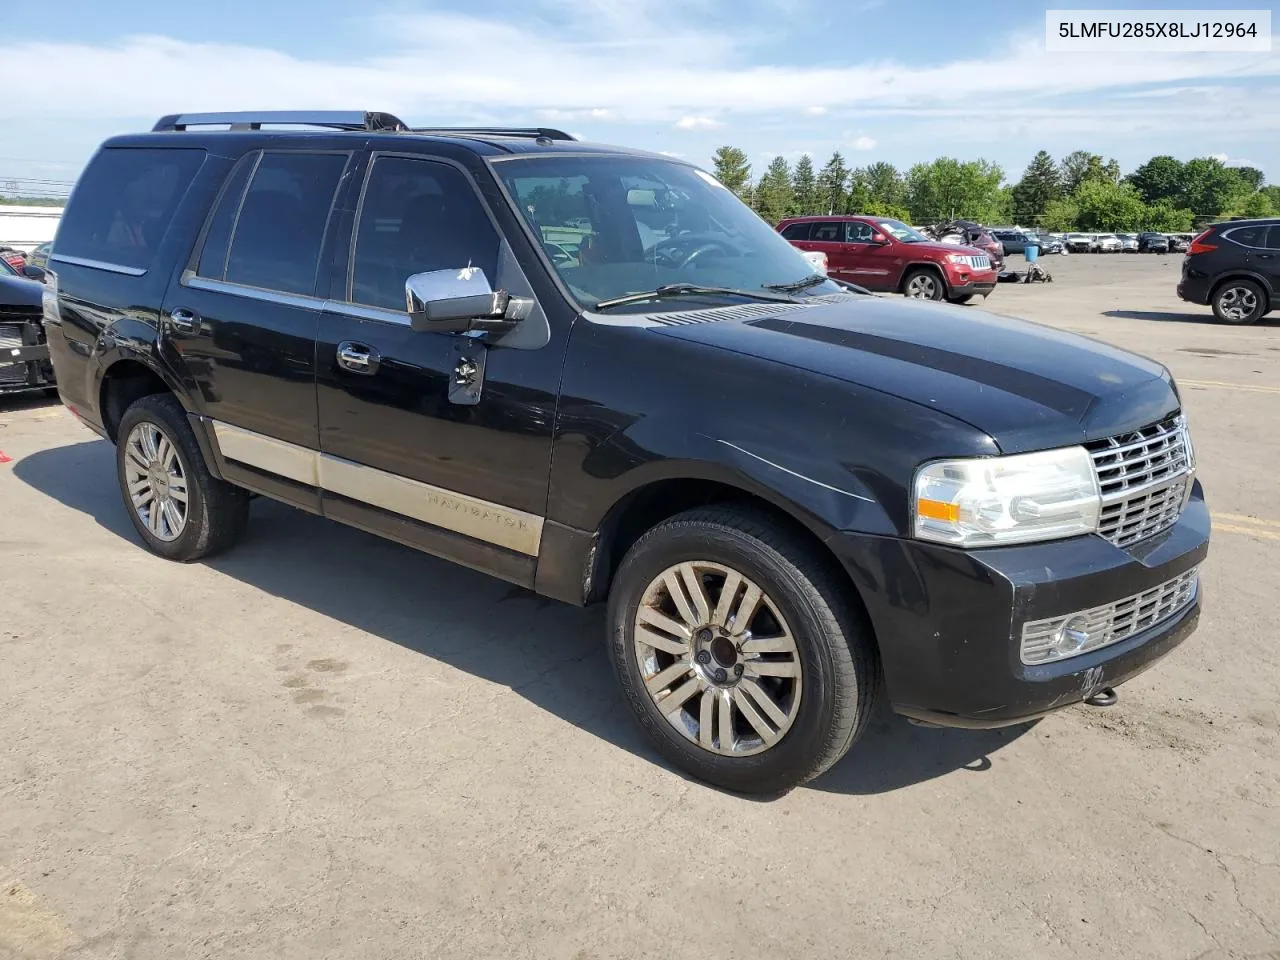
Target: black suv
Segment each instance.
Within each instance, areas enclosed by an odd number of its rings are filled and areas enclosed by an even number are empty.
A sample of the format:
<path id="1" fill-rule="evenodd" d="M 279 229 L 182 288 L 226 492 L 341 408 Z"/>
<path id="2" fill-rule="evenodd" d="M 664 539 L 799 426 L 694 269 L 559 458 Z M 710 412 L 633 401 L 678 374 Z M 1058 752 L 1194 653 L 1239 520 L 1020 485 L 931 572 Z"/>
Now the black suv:
<path id="1" fill-rule="evenodd" d="M 1163 254 L 1170 252 L 1170 245 L 1169 240 L 1164 234 L 1156 232 L 1145 232 L 1138 235 L 1138 252 L 1157 253 Z"/>
<path id="2" fill-rule="evenodd" d="M 1280 287 L 1280 219 L 1239 220 L 1213 225 L 1194 238 L 1183 259 L 1181 279 L 1177 287 L 1178 297 L 1194 303 L 1211 305 L 1218 321 L 1236 325 L 1254 323 L 1271 310 Z"/>
<path id="3" fill-rule="evenodd" d="M 63 402 L 87 425 L 114 443 L 123 504 L 145 545 L 162 556 L 189 562 L 232 544 L 248 522 L 251 491 L 390 538 L 576 605 L 608 601 L 606 644 L 630 707 L 664 756 L 699 777 L 732 790 L 777 792 L 826 771 L 863 732 L 883 684 L 894 710 L 922 721 L 975 728 L 1016 723 L 1100 694 L 1148 667 L 1191 634 L 1200 613 L 1198 573 L 1211 528 L 1175 383 L 1160 364 L 1076 336 L 948 305 L 884 300 L 834 284 L 707 172 L 665 156 L 581 143 L 556 130 L 412 130 L 388 114 L 175 115 L 149 133 L 109 139 L 81 175 L 53 248 L 45 320 Z"/>

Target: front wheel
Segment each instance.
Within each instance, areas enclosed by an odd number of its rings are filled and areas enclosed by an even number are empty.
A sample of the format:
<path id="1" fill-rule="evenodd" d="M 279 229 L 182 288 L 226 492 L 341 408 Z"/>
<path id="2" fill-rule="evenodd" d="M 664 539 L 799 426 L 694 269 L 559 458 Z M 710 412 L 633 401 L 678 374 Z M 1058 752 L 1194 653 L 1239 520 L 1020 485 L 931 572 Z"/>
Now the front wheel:
<path id="1" fill-rule="evenodd" d="M 908 298 L 932 300 L 936 301 L 942 299 L 945 292 L 943 283 L 938 274 L 931 270 L 925 269 L 917 269 L 907 275 L 903 284 L 903 293 Z"/>
<path id="2" fill-rule="evenodd" d="M 847 600 L 849 588 L 814 551 L 766 518 L 729 508 L 709 508 L 680 514 L 646 533 L 628 552 L 612 585 L 609 603 L 609 649 L 613 666 L 636 719 L 665 758 L 698 779 L 737 792 L 777 794 L 820 775 L 842 757 L 864 729 L 876 699 L 879 673 L 874 645 L 864 615 Z"/>
<path id="3" fill-rule="evenodd" d="M 1214 313 L 1219 321 L 1234 325 L 1244 325 L 1254 323 L 1267 312 L 1267 298 L 1261 287 L 1251 280 L 1239 279 L 1226 282 L 1214 295 L 1212 303 Z"/>
<path id="4" fill-rule="evenodd" d="M 230 546 L 241 534 L 248 520 L 249 493 L 213 477 L 208 471 L 184 410 L 171 394 L 158 394 L 142 397 L 127 409 L 118 428 L 117 460 L 118 478 L 124 504 L 136 529 L 149 549 L 165 558 L 186 562 L 196 560 Z"/>

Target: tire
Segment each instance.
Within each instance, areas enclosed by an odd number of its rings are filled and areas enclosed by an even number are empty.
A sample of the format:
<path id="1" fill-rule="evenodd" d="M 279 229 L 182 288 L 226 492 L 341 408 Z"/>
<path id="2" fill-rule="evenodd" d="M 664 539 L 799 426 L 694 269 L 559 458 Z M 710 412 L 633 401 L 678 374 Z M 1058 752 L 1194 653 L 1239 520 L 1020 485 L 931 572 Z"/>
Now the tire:
<path id="1" fill-rule="evenodd" d="M 172 394 L 155 394 L 142 397 L 125 410 L 117 434 L 117 477 L 126 510 L 143 541 L 152 552 L 174 561 L 191 562 L 228 548 L 240 537 L 248 521 L 249 497 L 247 491 L 214 478 L 208 470 L 183 408 Z M 179 497 L 186 495 L 185 510 Z"/>
<path id="2" fill-rule="evenodd" d="M 608 614 L 610 659 L 633 715 L 664 758 L 697 779 L 734 792 L 777 795 L 822 774 L 844 755 L 864 730 L 878 696 L 880 672 L 874 642 L 864 613 L 849 598 L 849 586 L 811 549 L 766 517 L 733 508 L 704 508 L 680 514 L 650 530 L 631 547 L 618 570 L 610 591 Z M 753 584 L 763 593 L 752 614 L 739 628 L 736 616 L 719 616 L 729 573 L 740 577 L 726 611 L 741 614 Z M 722 658 L 717 644 L 732 637 L 705 642 L 718 622 L 737 635 L 737 663 Z M 674 582 L 684 595 L 686 607 L 710 626 L 690 627 L 665 584 Z M 700 584 L 704 607 L 683 587 L 685 569 Z M 638 628 L 637 616 L 653 617 L 655 612 L 667 625 Z M 750 686 L 770 697 L 775 713 L 762 709 Z M 668 649 L 661 651 L 644 644 L 645 638 L 661 640 Z M 776 737 L 767 741 L 757 719 Z M 750 650 L 751 644 L 769 644 L 769 650 Z M 664 713 L 658 700 L 676 707 Z M 744 699 L 756 718 L 740 707 Z M 726 715 L 730 734 L 724 737 Z"/>
<path id="3" fill-rule="evenodd" d="M 1214 291 L 1212 302 L 1213 311 L 1219 322 L 1234 325 L 1246 325 L 1254 323 L 1268 311 L 1268 299 L 1262 287 L 1254 281 L 1245 279 L 1234 279 L 1225 282 Z"/>
<path id="4" fill-rule="evenodd" d="M 919 268 L 908 272 L 903 281 L 902 290 L 904 296 L 915 299 L 940 300 L 945 296 L 945 286 L 944 282 L 937 272 L 926 268 Z"/>
<path id="5" fill-rule="evenodd" d="M 948 302 L 958 305 L 962 305 L 970 303 L 974 299 L 976 295 L 972 294 L 966 294 L 947 298 Z"/>

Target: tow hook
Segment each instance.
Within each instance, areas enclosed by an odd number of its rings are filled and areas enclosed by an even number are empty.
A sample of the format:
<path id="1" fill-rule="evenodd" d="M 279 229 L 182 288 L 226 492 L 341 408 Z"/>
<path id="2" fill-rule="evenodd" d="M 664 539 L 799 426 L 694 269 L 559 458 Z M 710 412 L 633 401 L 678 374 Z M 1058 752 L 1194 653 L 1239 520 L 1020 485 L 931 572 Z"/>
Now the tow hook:
<path id="1" fill-rule="evenodd" d="M 1105 687 L 1093 695 L 1084 699 L 1083 703 L 1090 706 L 1097 707 L 1108 707 L 1114 705 L 1118 700 L 1118 696 L 1115 690 L 1110 687 Z"/>

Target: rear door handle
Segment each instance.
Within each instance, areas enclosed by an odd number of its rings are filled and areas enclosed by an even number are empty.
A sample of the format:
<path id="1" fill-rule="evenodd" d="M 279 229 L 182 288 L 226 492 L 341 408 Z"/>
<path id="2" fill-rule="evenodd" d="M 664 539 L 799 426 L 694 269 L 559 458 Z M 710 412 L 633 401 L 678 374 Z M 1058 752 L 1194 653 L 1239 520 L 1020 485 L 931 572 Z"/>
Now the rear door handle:
<path id="1" fill-rule="evenodd" d="M 366 375 L 374 374 L 378 366 L 379 359 L 376 351 L 367 345 L 351 341 L 344 341 L 337 346 L 337 362 L 342 368 L 351 372 Z"/>
<path id="2" fill-rule="evenodd" d="M 200 326 L 200 316 L 195 312 L 186 308 L 174 308 L 170 314 L 170 321 L 175 330 L 185 333 L 196 333 Z"/>

